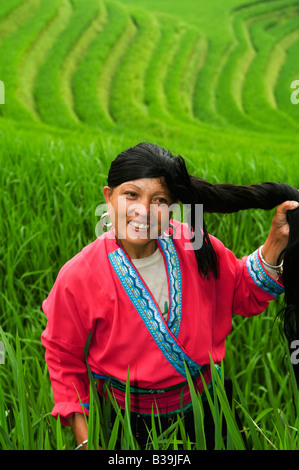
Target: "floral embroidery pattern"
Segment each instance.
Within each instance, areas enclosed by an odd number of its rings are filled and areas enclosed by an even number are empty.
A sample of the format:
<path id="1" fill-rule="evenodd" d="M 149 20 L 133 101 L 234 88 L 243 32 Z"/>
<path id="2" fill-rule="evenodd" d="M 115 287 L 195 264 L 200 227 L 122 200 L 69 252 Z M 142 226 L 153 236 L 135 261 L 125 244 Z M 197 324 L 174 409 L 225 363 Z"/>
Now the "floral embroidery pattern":
<path id="1" fill-rule="evenodd" d="M 278 296 L 284 292 L 284 287 L 282 286 L 269 276 L 263 267 L 259 258 L 258 254 L 258 250 L 249 255 L 246 262 L 246 265 L 250 275 L 254 282 L 262 289 L 274 297 Z"/>
<path id="2" fill-rule="evenodd" d="M 137 272 L 135 268 L 131 263 L 121 247 L 108 255 L 108 257 L 115 271 L 127 294 L 140 315 L 156 343 L 159 347 L 164 355 L 178 372 L 186 378 L 184 362 L 188 367 L 191 375 L 198 376 L 202 366 L 198 365 L 179 347 L 169 329 L 165 324 L 156 305 Z M 179 330 L 181 307 L 181 290 L 179 265 L 177 255 L 172 241 L 159 239 L 160 245 L 166 256 L 171 289 L 171 303 L 170 322 L 177 336 Z"/>
<path id="3" fill-rule="evenodd" d="M 178 336 L 181 319 L 182 301 L 181 276 L 179 261 L 173 242 L 171 239 L 158 238 L 158 242 L 166 258 L 167 267 L 168 271 L 168 276 L 170 283 L 170 308 L 168 322 L 168 326 L 171 331 L 176 338 Z"/>

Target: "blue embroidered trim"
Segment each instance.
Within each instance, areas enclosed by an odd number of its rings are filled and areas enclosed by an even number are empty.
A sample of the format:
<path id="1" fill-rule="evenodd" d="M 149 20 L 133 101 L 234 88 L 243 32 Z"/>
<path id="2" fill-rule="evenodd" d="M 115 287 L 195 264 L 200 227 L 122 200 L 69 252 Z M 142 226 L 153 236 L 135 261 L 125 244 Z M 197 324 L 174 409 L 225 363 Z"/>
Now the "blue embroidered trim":
<path id="1" fill-rule="evenodd" d="M 168 276 L 170 283 L 170 308 L 169 315 L 167 323 L 170 330 L 175 337 L 177 337 L 179 332 L 181 320 L 182 300 L 181 275 L 179 261 L 172 239 L 166 239 L 158 238 L 158 242 L 166 258 L 166 262 L 168 271 Z"/>
<path id="2" fill-rule="evenodd" d="M 257 286 L 258 286 L 262 289 L 274 297 L 281 295 L 284 291 L 284 287 L 282 286 L 269 276 L 263 267 L 259 258 L 258 253 L 258 249 L 256 251 L 249 255 L 247 259 L 246 264 L 248 270 L 251 277 Z"/>
<path id="3" fill-rule="evenodd" d="M 106 376 L 100 375 L 92 371 L 92 375 L 96 378 L 98 379 L 102 379 L 106 380 L 109 378 Z"/>
<path id="4" fill-rule="evenodd" d="M 108 255 L 110 261 L 127 294 L 140 315 L 156 343 L 164 355 L 178 372 L 184 377 L 186 377 L 184 363 L 185 362 L 193 376 L 198 375 L 202 367 L 198 365 L 181 350 L 171 335 L 162 318 L 156 305 L 137 272 L 125 254 L 121 247 Z"/>

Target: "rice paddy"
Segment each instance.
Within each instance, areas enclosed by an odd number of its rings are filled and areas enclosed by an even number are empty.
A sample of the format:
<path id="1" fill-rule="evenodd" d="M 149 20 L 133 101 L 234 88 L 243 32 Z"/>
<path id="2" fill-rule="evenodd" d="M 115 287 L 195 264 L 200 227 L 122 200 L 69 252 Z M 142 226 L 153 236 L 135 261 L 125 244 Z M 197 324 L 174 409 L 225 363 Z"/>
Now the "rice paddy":
<path id="1" fill-rule="evenodd" d="M 0 351 L 0 448 L 7 450 L 68 450 L 76 447 L 71 431 L 52 418 L 53 397 L 40 338 L 46 323 L 41 304 L 48 294 L 62 265 L 95 238 L 96 208 L 103 200 L 102 192 L 111 160 L 122 150 L 141 141 L 155 142 L 185 157 L 191 172 L 212 182 L 251 184 L 266 181 L 282 181 L 299 188 L 298 154 L 299 106 L 291 102 L 292 83 L 299 79 L 299 0 L 291 0 L 204 2 L 169 0 L 12 0 L 0 3 L 0 80 L 4 84 L 5 102 L 0 105 L 1 213 L 1 244 L 0 337 L 3 347 Z M 216 422 L 227 421 L 229 432 L 227 441 L 217 434 L 215 449 L 245 449 L 242 435 L 246 435 L 250 450 L 298 450 L 298 395 L 286 346 L 280 333 L 279 320 L 273 322 L 283 303 L 283 298 L 272 302 L 265 313 L 253 319 L 234 318 L 233 329 L 227 341 L 224 369 L 234 382 L 234 407 L 242 418 L 243 432 L 239 431 L 217 375 L 210 403 Z M 270 227 L 273 212 L 249 211 L 230 215 L 208 215 L 207 224 L 210 232 L 219 238 L 240 257 L 250 253 L 263 243 Z M 155 428 L 149 439 L 148 450 L 205 449 L 201 399 L 192 393 L 197 425 L 196 442 L 189 442 L 180 420 L 163 436 Z M 108 421 L 110 406 L 116 406 L 112 398 L 108 405 L 99 404 L 95 396 L 91 408 L 89 448 L 97 448 L 98 438 Z M 118 415 L 111 436 L 101 435 L 105 448 L 113 450 L 118 429 L 122 427 L 122 447 L 128 450 L 137 449 L 126 416 Z"/>

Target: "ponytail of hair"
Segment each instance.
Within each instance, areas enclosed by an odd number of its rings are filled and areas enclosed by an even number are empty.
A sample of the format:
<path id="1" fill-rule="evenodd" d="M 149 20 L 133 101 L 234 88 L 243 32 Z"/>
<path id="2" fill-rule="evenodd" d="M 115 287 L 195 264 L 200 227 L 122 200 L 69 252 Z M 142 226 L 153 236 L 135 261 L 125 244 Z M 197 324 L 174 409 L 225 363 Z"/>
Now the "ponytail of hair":
<path id="1" fill-rule="evenodd" d="M 239 186 L 231 184 L 219 184 L 213 185 L 202 179 L 190 176 L 191 183 L 203 205 L 204 205 L 204 212 L 231 213 L 241 210 L 250 209 L 263 209 L 268 210 L 273 208 L 287 200 L 295 200 L 299 202 L 299 191 L 288 184 L 268 182 L 264 183 L 247 186 Z"/>
<path id="2" fill-rule="evenodd" d="M 288 200 L 294 200 L 299 202 L 299 191 L 288 184 L 268 182 L 249 186 L 238 186 L 230 184 L 219 184 L 213 185 L 202 179 L 191 176 L 192 192 L 196 192 L 196 200 L 203 205 L 203 211 L 209 213 L 232 213 L 246 209 L 259 209 L 270 210 Z M 287 212 L 287 219 L 289 226 L 289 239 L 284 254 L 284 261 L 282 279 L 285 290 L 285 306 L 280 314 L 283 318 L 284 333 L 290 345 L 293 340 L 299 340 L 299 229 L 299 208 Z M 215 254 L 212 246 L 208 239 L 208 234 L 204 223 L 204 234 L 203 245 L 196 254 L 199 270 L 206 278 L 211 273 L 217 278 L 217 263 Z M 299 386 L 299 365 L 292 364 L 297 382 Z"/>

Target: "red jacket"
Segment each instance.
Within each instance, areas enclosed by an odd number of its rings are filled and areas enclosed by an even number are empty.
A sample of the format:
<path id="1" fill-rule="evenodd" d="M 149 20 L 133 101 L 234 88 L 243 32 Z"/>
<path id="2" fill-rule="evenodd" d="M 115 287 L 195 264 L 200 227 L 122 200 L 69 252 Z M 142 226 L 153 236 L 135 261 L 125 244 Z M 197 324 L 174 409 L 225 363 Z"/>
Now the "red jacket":
<path id="1" fill-rule="evenodd" d="M 180 384 L 186 380 L 182 370 L 181 358 L 190 360 L 190 367 L 203 366 L 204 376 L 209 383 L 210 377 L 209 372 L 210 354 L 215 364 L 225 357 L 225 338 L 229 335 L 232 325 L 232 314 L 251 316 L 261 313 L 272 299 L 284 291 L 282 285 L 271 278 L 261 265 L 257 251 L 241 261 L 216 238 L 210 237 L 219 261 L 219 278 L 206 280 L 199 275 L 194 251 L 185 249 L 185 241 L 182 237 L 167 241 L 159 239 L 158 246 L 164 256 L 169 286 L 170 310 L 166 323 L 148 288 L 110 231 L 87 246 L 61 268 L 52 290 L 42 306 L 47 319 L 47 326 L 41 338 L 46 350 L 45 356 L 49 371 L 55 402 L 52 415 L 56 417 L 59 413 L 62 424 L 67 424 L 66 418 L 77 412 L 82 412 L 79 397 L 83 403 L 89 403 L 89 383 L 84 353 L 84 348 L 88 335 L 92 330 L 92 340 L 89 351 L 88 362 L 92 371 L 102 377 L 113 377 L 125 383 L 129 367 L 131 385 L 141 389 L 164 389 Z M 160 412 L 171 412 L 179 407 L 179 390 L 171 393 L 172 401 L 164 394 L 156 395 Z M 152 393 L 140 400 L 140 395 L 131 401 L 132 410 L 150 412 L 153 404 Z M 115 394 L 120 406 L 124 406 L 123 393 L 116 387 Z M 191 399 L 187 388 L 183 399 L 186 405 Z M 198 378 L 195 382 L 200 390 L 202 383 Z"/>

